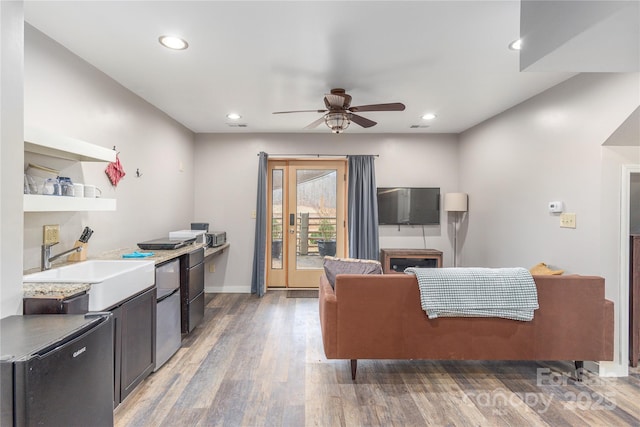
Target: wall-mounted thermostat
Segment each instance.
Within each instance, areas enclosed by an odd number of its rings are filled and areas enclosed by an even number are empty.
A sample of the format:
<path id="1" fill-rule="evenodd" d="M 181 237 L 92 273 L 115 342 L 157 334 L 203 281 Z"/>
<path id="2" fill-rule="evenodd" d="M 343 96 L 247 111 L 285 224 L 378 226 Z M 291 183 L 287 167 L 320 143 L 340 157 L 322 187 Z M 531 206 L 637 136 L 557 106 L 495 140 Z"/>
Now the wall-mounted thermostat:
<path id="1" fill-rule="evenodd" d="M 552 201 L 554 202 L 549 202 L 548 208 L 550 213 L 562 213 L 564 209 L 564 205 L 562 201 Z"/>

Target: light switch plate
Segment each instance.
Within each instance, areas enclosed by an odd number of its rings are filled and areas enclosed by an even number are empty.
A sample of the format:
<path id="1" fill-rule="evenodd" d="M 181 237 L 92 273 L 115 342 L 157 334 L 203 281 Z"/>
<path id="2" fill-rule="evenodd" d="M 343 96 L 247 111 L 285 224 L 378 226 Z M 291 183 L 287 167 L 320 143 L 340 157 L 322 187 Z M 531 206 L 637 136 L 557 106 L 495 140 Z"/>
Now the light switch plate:
<path id="1" fill-rule="evenodd" d="M 560 227 L 563 228 L 576 228 L 576 214 L 574 213 L 562 213 L 560 216 Z"/>
<path id="2" fill-rule="evenodd" d="M 52 244 L 59 243 L 59 225 L 43 225 L 43 244 Z"/>

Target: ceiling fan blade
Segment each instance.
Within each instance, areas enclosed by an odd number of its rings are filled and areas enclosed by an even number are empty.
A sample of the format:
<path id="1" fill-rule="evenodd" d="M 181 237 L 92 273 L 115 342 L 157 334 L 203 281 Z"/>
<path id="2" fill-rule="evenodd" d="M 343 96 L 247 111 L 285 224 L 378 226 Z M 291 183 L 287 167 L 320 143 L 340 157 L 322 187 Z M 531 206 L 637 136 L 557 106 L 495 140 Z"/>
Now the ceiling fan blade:
<path id="1" fill-rule="evenodd" d="M 296 110 L 292 111 L 286 111 L 274 112 L 271 114 L 283 114 L 292 113 L 309 112 L 324 113 L 328 111 L 326 110 Z"/>
<path id="2" fill-rule="evenodd" d="M 315 128 L 321 124 L 324 123 L 324 116 L 322 116 L 322 117 L 316 120 L 305 127 L 304 129 L 311 129 Z"/>
<path id="3" fill-rule="evenodd" d="M 378 111 L 402 111 L 405 109 L 405 105 L 401 103 L 387 103 L 383 104 L 376 104 L 357 106 L 351 107 L 347 109 L 350 111 L 355 112 Z"/>
<path id="4" fill-rule="evenodd" d="M 324 99 L 326 107 L 329 108 L 344 108 L 346 99 L 347 99 L 345 94 L 339 94 L 334 93 L 330 94 L 326 94 Z"/>
<path id="5" fill-rule="evenodd" d="M 365 128 L 368 128 L 373 126 L 377 124 L 377 122 L 373 121 L 362 116 L 357 115 L 352 113 L 351 115 L 350 113 L 350 120 L 355 123 Z"/>

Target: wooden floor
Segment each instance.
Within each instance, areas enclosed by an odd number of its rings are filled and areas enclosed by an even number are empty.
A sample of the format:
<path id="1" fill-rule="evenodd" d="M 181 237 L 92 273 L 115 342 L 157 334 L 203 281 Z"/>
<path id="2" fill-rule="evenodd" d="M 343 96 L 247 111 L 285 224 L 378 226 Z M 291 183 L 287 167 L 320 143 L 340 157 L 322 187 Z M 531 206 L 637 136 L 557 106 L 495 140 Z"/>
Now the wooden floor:
<path id="1" fill-rule="evenodd" d="M 351 381 L 349 361 L 327 360 L 323 355 L 318 318 L 317 298 L 287 298 L 287 291 L 271 291 L 261 299 L 245 294 L 225 294 L 207 295 L 205 319 L 183 342 L 182 347 L 164 367 L 149 377 L 115 411 L 116 426 L 307 426 L 640 426 L 640 372 L 635 368 L 628 378 L 604 378 L 588 375 L 582 385 L 561 374 L 572 370 L 570 362 L 456 362 L 369 360 L 359 361 L 357 382 Z"/>

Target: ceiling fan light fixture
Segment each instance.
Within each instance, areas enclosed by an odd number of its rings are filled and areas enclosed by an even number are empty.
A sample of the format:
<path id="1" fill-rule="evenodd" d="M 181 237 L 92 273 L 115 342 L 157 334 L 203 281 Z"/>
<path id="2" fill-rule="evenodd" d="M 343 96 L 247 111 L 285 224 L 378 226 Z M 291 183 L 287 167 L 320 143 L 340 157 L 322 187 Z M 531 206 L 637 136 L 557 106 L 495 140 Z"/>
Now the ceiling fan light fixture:
<path id="1" fill-rule="evenodd" d="M 341 133 L 350 126 L 350 120 L 347 113 L 341 112 L 334 112 L 332 113 L 327 113 L 324 118 L 325 120 L 325 124 L 330 128 L 333 133 Z"/>
<path id="2" fill-rule="evenodd" d="M 189 45 L 184 39 L 175 36 L 165 35 L 161 35 L 158 40 L 160 44 L 167 48 L 175 50 L 182 50 L 187 49 Z"/>
<path id="3" fill-rule="evenodd" d="M 436 118 L 437 116 L 433 113 L 427 113 L 421 116 L 423 117 L 420 117 L 424 120 L 432 120 Z"/>
<path id="4" fill-rule="evenodd" d="M 242 116 L 240 114 L 236 113 L 230 113 L 226 115 L 227 118 L 231 120 L 239 120 Z"/>

